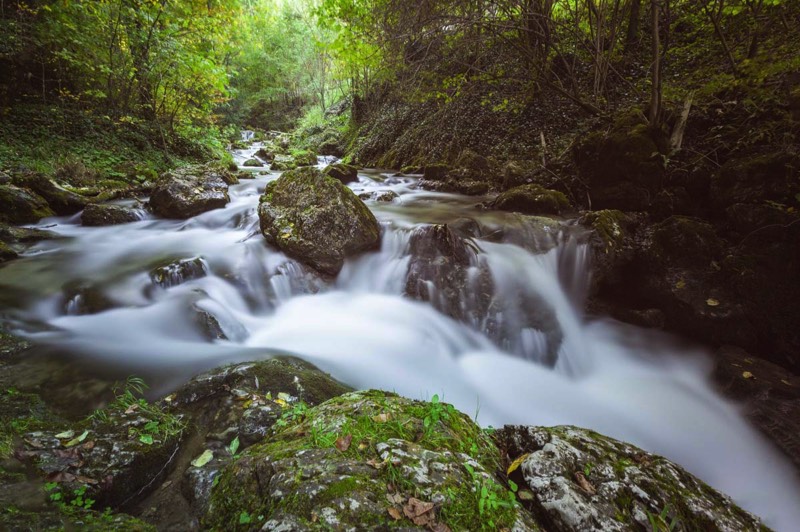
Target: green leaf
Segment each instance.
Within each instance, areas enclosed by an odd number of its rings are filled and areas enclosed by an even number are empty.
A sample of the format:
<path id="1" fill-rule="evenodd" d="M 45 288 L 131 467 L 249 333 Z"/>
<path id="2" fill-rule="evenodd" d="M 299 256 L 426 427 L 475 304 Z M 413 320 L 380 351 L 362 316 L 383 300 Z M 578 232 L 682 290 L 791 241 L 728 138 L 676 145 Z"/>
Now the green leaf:
<path id="1" fill-rule="evenodd" d="M 65 444 L 65 447 L 71 447 L 77 445 L 85 440 L 89 433 L 89 432 L 90 431 L 86 430 L 79 436 L 71 440 Z"/>
<path id="2" fill-rule="evenodd" d="M 239 516 L 239 524 L 247 524 L 251 523 L 252 519 L 252 518 L 248 512 L 244 511 L 242 511 Z"/>
<path id="3" fill-rule="evenodd" d="M 152 445 L 154 442 L 153 436 L 150 434 L 143 434 L 139 436 L 139 441 L 144 444 L 148 445 Z"/>
<path id="4" fill-rule="evenodd" d="M 238 448 L 239 450 L 240 443 L 238 434 L 230 444 L 229 447 L 230 454 L 234 456 L 236 455 Z"/>
<path id="5" fill-rule="evenodd" d="M 198 468 L 202 467 L 211 461 L 215 457 L 212 451 L 207 448 L 204 452 L 191 462 L 191 465 Z"/>

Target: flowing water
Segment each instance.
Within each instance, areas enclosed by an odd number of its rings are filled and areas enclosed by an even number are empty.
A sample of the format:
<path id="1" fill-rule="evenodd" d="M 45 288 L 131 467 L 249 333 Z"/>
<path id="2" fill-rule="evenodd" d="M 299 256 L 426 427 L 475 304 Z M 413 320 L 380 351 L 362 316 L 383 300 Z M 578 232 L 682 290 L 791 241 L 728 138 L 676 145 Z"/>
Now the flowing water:
<path id="1" fill-rule="evenodd" d="M 399 196 L 391 203 L 368 202 L 384 230 L 381 250 L 348 261 L 337 279 L 324 279 L 265 244 L 259 232 L 255 207 L 266 183 L 279 175 L 254 168 L 258 178 L 230 187 L 231 204 L 185 221 L 161 220 L 145 214 L 142 220 L 116 227 L 81 227 L 79 217 L 44 219 L 40 225 L 64 237 L 35 245 L 24 258 L 0 268 L 0 298 L 6 319 L 39 344 L 54 346 L 121 374 L 144 374 L 163 393 L 194 374 L 222 363 L 290 353 L 307 360 L 356 388 L 383 388 L 424 400 L 436 393 L 485 425 L 520 424 L 572 424 L 596 430 L 671 458 L 762 517 L 774 528 L 793 531 L 800 520 L 800 492 L 792 466 L 743 420 L 736 407 L 712 392 L 708 377 L 711 364 L 704 355 L 662 336 L 605 319 L 587 321 L 581 311 L 589 274 L 588 251 L 568 224 L 478 209 L 481 199 L 418 190 L 414 178 L 365 171 L 351 187 L 359 194 L 391 190 Z M 425 224 L 444 223 L 469 227 L 476 222 L 481 236 L 470 240 L 473 252 L 457 321 L 438 311 L 435 286 L 429 304 L 404 297 L 412 233 Z M 491 276 L 491 312 L 475 310 L 482 272 Z M 149 273 L 159 265 L 196 257 L 201 259 L 174 265 L 159 277 Z M 260 145 L 234 153 L 240 163 L 251 156 Z"/>

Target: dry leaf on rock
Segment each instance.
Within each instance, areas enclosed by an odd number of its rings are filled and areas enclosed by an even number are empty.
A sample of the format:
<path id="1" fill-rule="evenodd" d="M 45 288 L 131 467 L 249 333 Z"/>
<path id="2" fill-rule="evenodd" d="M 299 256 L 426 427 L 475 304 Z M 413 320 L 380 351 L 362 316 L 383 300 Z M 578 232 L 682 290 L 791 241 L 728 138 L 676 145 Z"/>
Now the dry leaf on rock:
<path id="1" fill-rule="evenodd" d="M 352 440 L 352 436 L 353 435 L 349 434 L 345 436 L 338 438 L 335 443 L 335 447 L 341 452 L 346 452 L 349 448 Z"/>

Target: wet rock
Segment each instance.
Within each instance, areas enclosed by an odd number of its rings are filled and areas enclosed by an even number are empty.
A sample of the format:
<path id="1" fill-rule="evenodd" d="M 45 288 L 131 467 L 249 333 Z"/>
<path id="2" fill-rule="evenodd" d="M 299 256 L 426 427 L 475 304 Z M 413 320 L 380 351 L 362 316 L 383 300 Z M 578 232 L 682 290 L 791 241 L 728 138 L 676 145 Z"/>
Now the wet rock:
<path id="1" fill-rule="evenodd" d="M 404 175 L 416 175 L 423 174 L 424 168 L 419 166 L 411 165 L 406 166 L 402 167 L 400 173 Z"/>
<path id="2" fill-rule="evenodd" d="M 194 313 L 193 318 L 194 322 L 206 338 L 211 341 L 218 340 L 227 340 L 228 338 L 216 317 L 212 314 L 196 305 L 192 305 L 192 309 Z"/>
<path id="3" fill-rule="evenodd" d="M 537 185 L 532 184 L 517 187 L 504 192 L 493 202 L 492 207 L 496 209 L 537 215 L 546 214 L 561 214 L 571 209 L 568 198 L 561 192 L 546 189 Z"/>
<path id="4" fill-rule="evenodd" d="M 514 498 L 494 474 L 498 464 L 497 450 L 480 430 L 464 415 L 445 405 L 415 402 L 386 392 L 366 391 L 342 395 L 309 410 L 260 444 L 249 448 L 242 457 L 226 467 L 217 486 L 212 489 L 211 502 L 203 522 L 206 527 L 224 529 L 236 525 L 243 512 L 252 517 L 250 528 L 304 530 L 427 526 L 433 529 L 438 522 L 455 530 L 469 529 L 476 522 L 491 519 L 500 529 L 537 530 L 536 525 L 529 516 L 512 506 L 479 510 L 480 492 L 507 501 Z M 430 408 L 445 412 L 435 421 L 424 422 Z"/>
<path id="5" fill-rule="evenodd" d="M 0 222 L 12 223 L 13 224 L 36 223 L 42 218 L 52 216 L 55 214 L 50 208 L 45 200 L 39 196 L 27 190 L 11 185 L 0 185 Z"/>
<path id="6" fill-rule="evenodd" d="M 57 233 L 45 230 L 21 227 L 14 226 L 0 223 L 0 241 L 13 246 L 18 245 L 22 246 L 46 240 L 61 238 Z"/>
<path id="7" fill-rule="evenodd" d="M 714 228 L 711 224 L 700 219 L 684 216 L 673 216 L 654 225 L 650 252 L 654 261 L 668 261 L 671 265 L 693 267 L 708 267 L 714 259 L 719 259 L 723 245 Z"/>
<path id="8" fill-rule="evenodd" d="M 98 204 L 91 204 L 86 206 L 81 216 L 82 225 L 87 226 L 103 226 L 123 224 L 138 221 L 142 219 L 142 213 L 132 209 L 116 205 Z"/>
<path id="9" fill-rule="evenodd" d="M 438 310 L 459 320 L 465 320 L 467 308 L 462 303 L 462 297 L 466 295 L 467 271 L 473 263 L 477 264 L 475 249 L 468 246 L 467 241 L 458 236 L 446 225 L 431 225 L 415 229 L 409 241 L 409 249 L 410 259 L 406 277 L 405 294 L 414 299 L 430 302 Z M 486 304 L 476 306 L 485 308 Z"/>
<path id="10" fill-rule="evenodd" d="M 293 257 L 324 273 L 334 275 L 341 269 L 345 258 L 364 251 L 376 248 L 380 238 L 380 228 L 374 216 L 358 197 L 345 185 L 314 168 L 301 168 L 286 173 L 277 180 L 268 184 L 265 193 L 261 198 L 258 210 L 262 232 L 268 242 Z"/>
<path id="11" fill-rule="evenodd" d="M 655 193 L 660 185 L 664 175 L 664 159 L 662 155 L 668 152 L 668 140 L 664 132 L 649 127 L 645 119 L 639 112 L 622 118 L 615 123 L 607 133 L 601 131 L 590 134 L 575 146 L 573 154 L 581 178 L 589 184 L 592 204 L 595 208 L 631 211 L 645 210 L 655 197 Z"/>
<path id="12" fill-rule="evenodd" d="M 547 428 L 539 427 L 506 426 L 495 435 L 509 462 L 519 460 L 520 464 L 511 476 L 527 494 L 522 501 L 549 530 L 616 531 L 651 530 L 653 516 L 671 530 L 670 523 L 675 522 L 675 530 L 703 530 L 720 531 L 761 529 L 763 525 L 758 518 L 741 509 L 726 496 L 716 491 L 674 463 L 630 445 L 585 429 L 567 426 Z"/>
<path id="13" fill-rule="evenodd" d="M 99 286 L 90 281 L 84 280 L 77 280 L 69 282 L 62 287 L 63 301 L 64 301 L 63 308 L 64 312 L 69 315 L 83 315 L 94 314 L 108 310 L 115 307 L 114 302 L 106 295 L 104 290 Z"/>
<path id="14" fill-rule="evenodd" d="M 425 165 L 422 172 L 424 179 L 432 181 L 441 181 L 446 179 L 447 175 L 450 170 L 449 166 L 442 164 L 428 164 L 430 165 Z"/>
<path id="15" fill-rule="evenodd" d="M 297 167 L 297 165 L 293 157 L 286 155 L 276 155 L 270 167 L 271 170 L 276 171 L 286 171 L 291 170 Z"/>
<path id="16" fill-rule="evenodd" d="M 156 215 L 166 218 L 186 219 L 210 210 L 224 207 L 230 200 L 228 193 L 228 186 L 221 174 L 228 171 L 210 165 L 203 166 L 189 166 L 177 169 L 163 175 L 151 194 L 150 205 Z"/>
<path id="17" fill-rule="evenodd" d="M 87 205 L 88 200 L 81 196 L 65 189 L 55 183 L 43 175 L 36 173 L 28 173 L 15 176 L 13 180 L 15 185 L 20 187 L 29 189 L 44 199 L 55 213 L 59 215 L 70 215 L 80 211 Z"/>
<path id="18" fill-rule="evenodd" d="M 15 259 L 19 256 L 9 245 L 4 242 L 0 241 L 0 263 Z"/>
<path id="19" fill-rule="evenodd" d="M 255 178 L 256 177 L 256 173 L 252 171 L 242 170 L 236 173 L 237 178 L 241 180 L 241 179 L 250 180 Z"/>
<path id="20" fill-rule="evenodd" d="M 154 284 L 163 288 L 168 288 L 182 284 L 188 281 L 205 277 L 208 273 L 208 266 L 205 260 L 200 257 L 179 260 L 151 270 L 150 274 L 150 278 Z"/>
<path id="21" fill-rule="evenodd" d="M 377 191 L 369 193 L 365 193 L 359 194 L 359 198 L 363 200 L 370 200 L 380 202 L 391 203 L 400 196 L 393 191 L 389 190 L 383 191 Z"/>
<path id="22" fill-rule="evenodd" d="M 270 163 L 275 159 L 275 155 L 274 151 L 266 148 L 267 147 L 262 147 L 256 151 L 254 155 L 258 158 L 268 163 Z"/>
<path id="23" fill-rule="evenodd" d="M 357 168 L 351 165 L 339 163 L 327 166 L 324 170 L 324 173 L 335 179 L 336 179 L 345 184 L 358 181 Z"/>
<path id="24" fill-rule="evenodd" d="M 720 391 L 728 397 L 742 404 L 745 416 L 773 442 L 800 468 L 800 377 L 773 363 L 751 355 L 742 349 L 734 346 L 723 346 L 716 352 L 713 379 Z"/>
<path id="25" fill-rule="evenodd" d="M 242 166 L 247 167 L 258 167 L 263 166 L 263 163 L 257 159 L 253 158 L 246 160 L 242 165 Z"/>
<path id="26" fill-rule="evenodd" d="M 317 154 L 313 152 L 308 151 L 302 153 L 296 154 L 293 159 L 296 167 L 313 166 L 317 165 L 318 161 L 317 158 Z"/>
<path id="27" fill-rule="evenodd" d="M 530 172 L 526 165 L 521 162 L 515 161 L 509 161 L 503 168 L 503 181 L 502 185 L 504 190 L 506 190 L 531 183 Z"/>

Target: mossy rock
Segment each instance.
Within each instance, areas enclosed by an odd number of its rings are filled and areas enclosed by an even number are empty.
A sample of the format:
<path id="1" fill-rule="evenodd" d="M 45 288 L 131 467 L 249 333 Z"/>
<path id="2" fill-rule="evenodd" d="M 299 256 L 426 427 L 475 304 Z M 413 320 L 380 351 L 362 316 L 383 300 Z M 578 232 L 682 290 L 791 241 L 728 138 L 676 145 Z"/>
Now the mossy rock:
<path id="1" fill-rule="evenodd" d="M 589 430 L 570 426 L 546 427 L 506 426 L 495 435 L 512 466 L 511 478 L 520 485 L 521 495 L 527 507 L 553 530 L 626 531 L 652 530 L 653 520 L 666 530 L 693 531 L 768 530 L 758 518 L 741 509 L 728 497 L 715 490 L 677 465 L 664 458 Z"/>
<path id="2" fill-rule="evenodd" d="M 532 184 L 516 187 L 500 194 L 491 206 L 496 209 L 534 215 L 551 214 L 562 214 L 571 208 L 568 198 L 561 192 L 546 189 L 538 185 Z"/>
<path id="3" fill-rule="evenodd" d="M 424 166 L 423 171 L 423 175 L 424 179 L 432 181 L 440 181 L 445 180 L 450 170 L 449 166 L 445 164 L 438 163 L 436 164 L 429 164 Z"/>
<path id="4" fill-rule="evenodd" d="M 150 271 L 149 276 L 154 285 L 164 288 L 168 288 L 182 284 L 191 280 L 198 279 L 204 277 L 208 274 L 209 267 L 206 261 L 201 257 L 194 257 L 186 259 L 182 259 L 159 266 Z"/>
<path id="5" fill-rule="evenodd" d="M 81 223 L 85 226 L 103 226 L 116 225 L 134 222 L 143 219 L 143 213 L 139 211 L 117 205 L 95 204 L 86 205 L 86 207 L 81 215 Z"/>
<path id="6" fill-rule="evenodd" d="M 798 158 L 781 151 L 758 156 L 747 155 L 734 158 L 726 162 L 712 178 L 711 187 L 711 196 L 712 204 L 719 209 L 738 203 L 760 203 L 766 201 L 771 201 L 793 205 L 796 201 L 795 195 L 800 193 L 800 181 L 798 171 L 800 164 Z"/>
<path id="7" fill-rule="evenodd" d="M 224 207 L 230 200 L 228 193 L 228 184 L 223 176 L 227 171 L 214 164 L 207 165 L 193 165 L 174 170 L 163 175 L 150 196 L 150 206 L 155 213 L 163 218 L 184 219 L 189 218 L 210 210 Z"/>
<path id="8" fill-rule="evenodd" d="M 12 223 L 13 224 L 34 223 L 38 222 L 41 218 L 49 217 L 55 214 L 50 208 L 44 199 L 28 190 L 12 185 L 0 185 L 0 222 Z"/>
<path id="9" fill-rule="evenodd" d="M 312 166 L 316 166 L 318 162 L 317 154 L 313 152 L 309 151 L 305 151 L 293 155 L 294 162 L 296 167 Z"/>
<path id="10" fill-rule="evenodd" d="M 18 255 L 9 245 L 4 242 L 0 241 L 0 263 L 15 259 Z"/>
<path id="11" fill-rule="evenodd" d="M 373 214 L 351 190 L 339 181 L 330 177 L 313 167 L 303 167 L 285 173 L 278 179 L 268 184 L 258 209 L 262 233 L 268 242 L 293 257 L 323 273 L 333 275 L 339 272 L 346 258 L 355 254 L 377 248 L 380 238 L 380 228 Z"/>
<path id="12" fill-rule="evenodd" d="M 253 158 L 246 160 L 242 165 L 242 166 L 247 167 L 259 167 L 263 166 L 263 163 L 259 160 L 255 158 Z"/>
<path id="13" fill-rule="evenodd" d="M 26 188 L 32 191 L 44 199 L 55 213 L 59 215 L 70 215 L 80 211 L 85 207 L 88 202 L 84 197 L 66 190 L 52 181 L 42 174 L 34 173 L 27 173 L 14 176 L 14 184 L 20 187 Z"/>
<path id="14" fill-rule="evenodd" d="M 409 400 L 390 393 L 373 390 L 342 395 L 304 412 L 261 444 L 252 447 L 239 459 L 226 468 L 212 494 L 203 525 L 212 529 L 246 530 L 286 528 L 294 530 L 363 529 L 447 525 L 453 530 L 510 528 L 515 525 L 517 530 L 537 530 L 531 517 L 509 503 L 502 508 L 480 509 L 481 491 L 508 502 L 514 497 L 494 475 L 500 455 L 486 435 L 467 416 L 440 402 L 428 403 Z"/>
<path id="15" fill-rule="evenodd" d="M 325 174 L 336 179 L 345 184 L 358 181 L 358 174 L 357 176 L 358 169 L 354 166 L 342 163 L 337 163 L 327 166 L 323 171 Z"/>
<path id="16" fill-rule="evenodd" d="M 275 156 L 274 160 L 271 164 L 270 169 L 274 171 L 286 171 L 294 169 L 297 167 L 296 161 L 293 157 L 286 155 L 279 154 Z"/>
<path id="17" fill-rule="evenodd" d="M 654 262 L 674 265 L 708 267 L 713 259 L 718 259 L 723 249 L 723 244 L 712 225 L 704 220 L 685 216 L 673 216 L 653 226 L 653 245 L 650 251 Z"/>
<path id="18" fill-rule="evenodd" d="M 58 532 L 66 530 L 80 530 L 92 532 L 110 532 L 120 530 L 135 532 L 157 532 L 155 527 L 127 514 L 106 513 L 76 508 L 64 503 L 63 507 L 52 506 L 41 510 L 29 511 L 12 506 L 0 509 L 0 529 L 9 532 L 47 531 Z"/>

